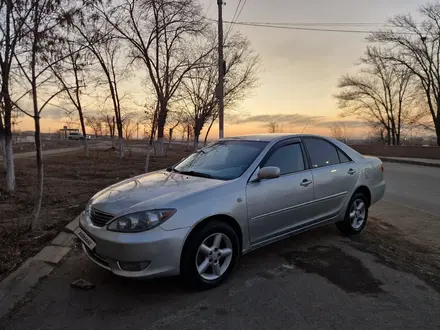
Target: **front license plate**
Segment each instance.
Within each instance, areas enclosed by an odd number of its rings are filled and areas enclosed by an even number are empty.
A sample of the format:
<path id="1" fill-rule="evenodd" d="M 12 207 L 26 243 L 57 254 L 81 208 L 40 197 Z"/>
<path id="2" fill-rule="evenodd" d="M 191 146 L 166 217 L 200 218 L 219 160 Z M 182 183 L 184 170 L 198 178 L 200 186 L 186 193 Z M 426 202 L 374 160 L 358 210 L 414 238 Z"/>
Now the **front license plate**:
<path id="1" fill-rule="evenodd" d="M 79 227 L 74 231 L 74 233 L 90 250 L 93 250 L 96 246 L 97 245 L 92 238 Z"/>

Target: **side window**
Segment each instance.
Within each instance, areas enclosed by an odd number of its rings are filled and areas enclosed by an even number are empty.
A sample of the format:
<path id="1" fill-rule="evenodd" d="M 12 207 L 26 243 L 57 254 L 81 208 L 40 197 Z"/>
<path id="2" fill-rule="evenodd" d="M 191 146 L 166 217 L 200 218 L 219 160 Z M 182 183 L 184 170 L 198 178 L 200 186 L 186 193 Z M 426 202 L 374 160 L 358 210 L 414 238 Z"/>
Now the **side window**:
<path id="1" fill-rule="evenodd" d="M 305 169 L 303 155 L 301 147 L 299 143 L 287 145 L 276 150 L 264 164 L 263 166 L 275 166 L 280 168 L 280 174 L 282 175 L 291 173 L 301 171 Z"/>
<path id="2" fill-rule="evenodd" d="M 345 163 L 353 161 L 343 152 L 338 148 L 337 150 L 340 162 L 341 163 Z"/>
<path id="3" fill-rule="evenodd" d="M 311 159 L 312 168 L 316 168 L 338 164 L 340 164 L 337 150 L 335 146 L 328 142 L 322 139 L 309 138 L 305 138 L 304 141 Z"/>

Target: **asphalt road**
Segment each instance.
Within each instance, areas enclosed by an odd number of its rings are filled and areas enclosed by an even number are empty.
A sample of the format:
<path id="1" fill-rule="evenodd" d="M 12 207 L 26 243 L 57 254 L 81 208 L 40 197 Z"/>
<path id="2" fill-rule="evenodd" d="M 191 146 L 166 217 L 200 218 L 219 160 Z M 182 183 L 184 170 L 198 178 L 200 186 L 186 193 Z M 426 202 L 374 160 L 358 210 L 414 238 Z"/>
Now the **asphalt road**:
<path id="1" fill-rule="evenodd" d="M 203 292 L 191 292 L 183 289 L 177 278 L 142 281 L 119 278 L 96 266 L 85 257 L 80 249 L 76 248 L 64 263 L 36 287 L 25 302 L 0 323 L 0 328 L 9 329 L 310 329 L 439 329 L 440 281 L 439 242 L 434 231 L 440 232 L 440 213 L 435 201 L 439 193 L 435 186 L 440 178 L 440 169 L 386 163 L 388 187 L 385 200 L 372 207 L 370 220 L 366 232 L 355 238 L 344 238 L 334 226 L 327 226 L 260 249 L 241 258 L 239 265 L 230 280 L 219 288 Z M 88 292 L 70 288 L 70 283 L 82 277 L 97 286 Z"/>
<path id="2" fill-rule="evenodd" d="M 435 167 L 419 166 L 404 164 L 384 162 L 385 170 L 385 177 L 387 184 L 385 200 L 389 201 L 417 210 L 434 215 L 440 216 L 440 168 Z"/>

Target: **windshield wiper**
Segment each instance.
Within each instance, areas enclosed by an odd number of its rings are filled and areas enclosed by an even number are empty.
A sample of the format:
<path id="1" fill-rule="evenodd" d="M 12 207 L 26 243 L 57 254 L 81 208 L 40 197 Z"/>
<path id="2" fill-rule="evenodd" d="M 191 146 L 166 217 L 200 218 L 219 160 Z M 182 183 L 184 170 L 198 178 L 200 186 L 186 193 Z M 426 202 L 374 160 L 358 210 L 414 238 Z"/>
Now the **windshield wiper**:
<path id="1" fill-rule="evenodd" d="M 205 173 L 195 171 L 191 170 L 192 171 L 179 171 L 178 173 L 186 175 L 196 176 L 198 177 L 209 178 L 213 179 L 214 177 L 212 175 Z"/>

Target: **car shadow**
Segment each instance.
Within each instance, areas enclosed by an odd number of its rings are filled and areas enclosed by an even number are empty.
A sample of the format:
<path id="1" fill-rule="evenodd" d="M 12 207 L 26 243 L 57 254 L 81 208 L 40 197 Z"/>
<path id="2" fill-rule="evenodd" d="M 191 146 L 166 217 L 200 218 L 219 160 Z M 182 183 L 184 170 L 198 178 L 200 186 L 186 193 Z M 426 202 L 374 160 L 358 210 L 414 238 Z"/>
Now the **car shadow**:
<path id="1" fill-rule="evenodd" d="M 246 278 L 249 274 L 256 273 L 264 269 L 266 264 L 269 267 L 274 264 L 280 264 L 280 258 L 289 253 L 294 253 L 303 250 L 307 247 L 315 245 L 330 240 L 334 237 L 340 237 L 338 230 L 334 226 L 329 225 L 296 235 L 260 248 L 241 257 L 236 269 L 229 280 L 220 287 L 227 287 L 233 282 L 246 280 Z M 186 287 L 178 276 L 160 278 L 146 279 L 126 278 L 117 276 L 103 269 L 88 260 L 85 268 L 93 271 L 83 274 L 98 286 L 104 287 L 108 290 L 112 291 L 115 295 L 134 296 L 145 295 L 151 297 L 156 296 L 188 294 L 197 292 Z"/>

